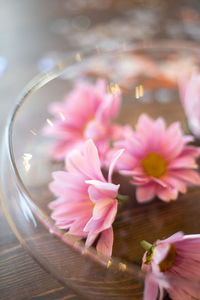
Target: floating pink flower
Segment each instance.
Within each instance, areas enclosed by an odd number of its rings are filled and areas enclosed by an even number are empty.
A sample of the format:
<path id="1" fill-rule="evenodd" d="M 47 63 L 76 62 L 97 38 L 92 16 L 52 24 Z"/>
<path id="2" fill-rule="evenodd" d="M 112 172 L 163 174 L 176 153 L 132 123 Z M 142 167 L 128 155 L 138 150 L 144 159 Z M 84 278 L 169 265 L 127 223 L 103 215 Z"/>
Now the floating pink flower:
<path id="1" fill-rule="evenodd" d="M 195 184 L 200 186 L 200 177 L 196 170 L 197 166 L 194 159 L 199 156 L 199 148 L 187 145 L 188 142 L 193 141 L 193 136 L 184 136 L 181 131 L 179 122 L 172 123 L 167 129 L 163 118 L 159 118 L 155 121 L 144 114 L 139 117 L 136 127 L 136 132 L 130 132 L 129 128 L 124 139 L 116 143 L 116 147 L 126 148 L 126 150 L 117 164 L 117 168 L 121 170 L 120 172 L 125 175 L 132 176 L 131 183 L 137 185 L 136 195 L 138 202 L 145 202 L 150 200 L 156 195 L 164 201 L 176 200 L 179 192 L 185 193 L 187 185 Z"/>
<path id="2" fill-rule="evenodd" d="M 106 83 L 102 78 L 94 85 L 84 82 L 78 83 L 75 88 L 66 98 L 63 102 L 57 102 L 50 106 L 50 112 L 54 117 L 49 124 L 45 126 L 44 133 L 57 139 L 57 141 L 50 154 L 54 160 L 63 160 L 69 152 L 75 148 L 81 148 L 83 144 L 88 138 L 92 138 L 99 151 L 100 155 L 104 155 L 109 147 L 109 139 L 118 135 L 118 131 L 121 132 L 120 126 L 111 124 L 111 120 L 117 116 L 120 108 L 120 91 L 118 86 L 108 92 Z"/>
<path id="3" fill-rule="evenodd" d="M 100 168 L 100 161 L 97 150 L 97 149 L 91 139 L 84 143 L 82 151 L 76 150 L 69 155 L 67 161 L 67 171 L 60 171 L 53 173 L 54 181 L 50 184 L 50 188 L 57 198 L 57 199 L 49 204 L 49 207 L 53 210 L 52 217 L 55 220 L 57 227 L 68 230 L 68 233 L 76 236 L 80 238 L 86 238 L 86 246 L 91 246 L 95 240 L 99 237 L 97 244 L 97 251 L 102 253 L 107 256 L 110 256 L 112 252 L 113 236 L 112 224 L 116 216 L 118 203 L 117 198 L 119 186 L 111 183 L 111 178 L 114 166 L 116 162 L 123 150 L 115 152 L 113 159 L 110 165 L 108 176 L 108 183 L 105 179 Z"/>
<path id="4" fill-rule="evenodd" d="M 189 235 L 185 235 L 181 232 L 178 232 L 164 240 L 159 240 L 153 245 L 150 244 L 144 241 L 140 244 L 147 250 L 144 255 L 143 260 L 142 269 L 152 275 L 146 277 L 145 283 L 144 300 L 156 300 L 159 294 L 159 299 L 162 300 L 164 296 L 164 289 L 166 289 L 169 295 L 171 300 L 183 300 L 200 299 L 200 291 L 197 282 L 200 276 L 200 234 Z"/>
<path id="5" fill-rule="evenodd" d="M 194 135 L 200 138 L 200 76 L 196 73 L 192 73 L 194 74 L 190 77 L 192 78 L 181 77 L 179 81 L 179 90 L 182 103 L 184 110 L 188 120 L 188 124 L 190 129 Z"/>

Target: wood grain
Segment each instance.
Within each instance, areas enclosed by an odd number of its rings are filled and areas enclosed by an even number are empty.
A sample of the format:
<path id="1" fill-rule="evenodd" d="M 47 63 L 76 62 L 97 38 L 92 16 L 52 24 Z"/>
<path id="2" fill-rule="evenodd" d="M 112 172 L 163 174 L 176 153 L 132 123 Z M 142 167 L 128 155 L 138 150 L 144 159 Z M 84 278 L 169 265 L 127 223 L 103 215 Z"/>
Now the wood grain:
<path id="1" fill-rule="evenodd" d="M 107 8 L 103 10 L 96 10 L 94 7 L 86 6 L 80 11 L 70 10 L 68 5 L 73 5 L 72 1 L 61 0 L 57 1 L 53 0 L 36 0 L 32 1 L 22 0 L 0 0 L 0 55 L 5 56 L 8 61 L 8 67 L 4 74 L 0 79 L 0 132 L 2 133 L 5 122 L 9 112 L 15 101 L 17 96 L 26 83 L 38 72 L 38 60 L 48 52 L 53 51 L 64 51 L 79 50 L 81 45 L 69 42 L 68 36 L 56 34 L 52 30 L 52 25 L 58 20 L 69 20 L 75 16 L 86 15 L 91 18 L 91 27 L 95 27 L 95 23 L 100 25 L 107 24 L 109 27 L 111 21 L 115 16 L 115 21 L 123 18 L 126 24 L 126 16 L 123 12 L 125 8 L 129 13 L 139 6 L 143 6 L 145 1 L 117 0 L 111 0 Z M 82 298 L 67 288 L 64 287 L 45 271 L 31 258 L 20 244 L 9 227 L 1 208 L 0 209 L 0 300 L 26 300 L 30 299 L 43 300 L 69 300 L 81 300 Z M 195 211 L 195 202 L 199 205 L 198 194 L 194 191 L 190 191 L 191 202 L 189 202 L 183 197 L 181 200 L 179 209 L 174 208 L 173 202 L 168 208 L 163 208 L 164 204 L 160 202 L 156 201 L 153 210 L 147 205 L 146 211 L 141 212 L 138 205 L 134 211 L 131 207 L 127 207 L 125 211 L 120 213 L 116 223 L 116 242 L 113 254 L 118 255 L 133 262 L 139 263 L 142 251 L 138 246 L 135 253 L 131 252 L 126 252 L 127 240 L 127 231 L 135 232 L 133 242 L 138 243 L 141 232 L 148 236 L 148 230 L 154 230 L 153 235 L 156 239 L 159 231 L 163 224 L 157 224 L 157 214 L 163 212 L 164 216 L 164 220 L 168 226 L 168 231 L 176 230 L 181 222 L 189 226 L 190 221 L 185 214 L 186 210 L 194 215 L 196 220 L 198 221 L 198 211 Z M 187 1 L 166 1 L 151 1 L 158 9 L 158 14 L 161 5 L 164 5 L 164 14 L 156 38 L 166 38 L 167 34 L 164 28 L 164 18 L 169 18 L 176 22 L 177 20 L 177 7 L 184 5 L 189 5 Z M 136 226 L 141 229 L 136 231 L 128 224 L 129 218 L 134 218 Z M 199 1 L 191 1 L 190 6 L 198 11 L 199 9 Z M 176 224 L 172 223 L 170 216 L 171 209 L 178 220 Z M 192 39 L 191 36 L 180 34 L 180 38 Z M 148 224 L 144 225 L 144 217 L 151 223 L 150 228 Z M 141 289 L 138 289 L 138 299 L 141 299 Z M 198 222 L 195 223 L 195 231 L 198 232 Z M 99 289 L 105 285 L 102 283 L 97 286 Z M 108 296 L 112 296 L 114 300 L 114 295 L 108 292 Z M 124 246 L 120 247 L 123 241 Z M 123 294 L 123 285 L 121 290 Z M 73 35 L 73 31 L 69 34 Z"/>
<path id="2" fill-rule="evenodd" d="M 14 235 L 8 225 L 6 219 L 1 212 L 0 219 L 0 237 L 1 235 L 0 244 L 0 299 L 4 300 L 17 299 L 15 300 L 28 299 L 39 299 L 43 300 L 48 299 L 66 299 L 79 300 L 81 299 L 72 292 L 66 288 L 62 286 L 48 274 L 27 254 Z"/>

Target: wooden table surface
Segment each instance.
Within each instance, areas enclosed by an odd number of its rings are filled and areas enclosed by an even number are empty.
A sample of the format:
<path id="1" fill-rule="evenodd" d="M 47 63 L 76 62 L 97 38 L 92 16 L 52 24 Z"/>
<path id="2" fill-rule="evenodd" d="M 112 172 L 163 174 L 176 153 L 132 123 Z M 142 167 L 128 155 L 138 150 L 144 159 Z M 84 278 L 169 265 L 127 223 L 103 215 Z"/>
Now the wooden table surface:
<path id="1" fill-rule="evenodd" d="M 21 89 L 41 68 L 54 62 L 58 62 L 63 52 L 81 49 L 96 42 L 94 38 L 101 39 L 102 44 L 111 40 L 117 42 L 120 33 L 125 39 L 132 38 L 136 40 L 158 38 L 162 37 L 186 39 L 200 41 L 199 22 L 196 30 L 182 29 L 181 24 L 182 16 L 187 20 L 199 20 L 200 7 L 197 1 L 191 1 L 189 8 L 187 1 L 177 1 L 175 5 L 179 7 L 179 12 L 170 6 L 175 1 L 152 1 L 153 5 L 152 10 L 148 10 L 148 3 L 146 8 L 137 5 L 146 1 L 110 0 L 99 1 L 87 0 L 78 1 L 68 0 L 42 0 L 17 0 L 0 0 L 0 131 L 2 136 L 3 129 L 8 113 Z M 0 207 L 0 299 L 16 300 L 27 299 L 65 299 L 80 300 L 81 298 L 62 286 L 50 275 L 45 272 L 24 250 L 11 230 Z M 168 23 L 164 24 L 159 20 L 167 30 L 158 30 L 154 16 L 158 16 L 158 12 L 170 16 Z M 134 27 L 134 22 L 141 22 L 142 26 L 127 30 L 127 21 Z M 178 23 L 175 16 L 179 13 L 180 23 Z M 1 72 L 1 68 L 6 70 Z"/>

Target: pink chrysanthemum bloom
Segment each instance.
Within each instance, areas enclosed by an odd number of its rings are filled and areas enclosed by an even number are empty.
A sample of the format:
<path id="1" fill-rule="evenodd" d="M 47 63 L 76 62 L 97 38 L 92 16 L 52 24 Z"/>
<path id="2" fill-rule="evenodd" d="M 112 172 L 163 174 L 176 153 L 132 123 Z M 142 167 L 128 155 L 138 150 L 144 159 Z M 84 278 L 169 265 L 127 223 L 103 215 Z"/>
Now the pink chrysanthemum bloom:
<path id="1" fill-rule="evenodd" d="M 164 240 L 159 240 L 153 245 L 150 244 L 144 241 L 140 244 L 147 250 L 143 257 L 142 269 L 153 276 L 147 276 L 145 281 L 144 300 L 156 300 L 159 294 L 159 299 L 162 300 L 164 296 L 164 288 L 168 293 L 171 300 L 185 300 L 200 299 L 200 292 L 199 287 L 196 283 L 200 276 L 200 234 L 189 235 L 185 235 L 181 232 L 178 232 Z"/>
<path id="2" fill-rule="evenodd" d="M 192 73 L 194 74 L 190 77 L 192 78 L 181 77 L 179 81 L 179 91 L 181 99 L 182 104 L 187 118 L 188 120 L 188 124 L 191 131 L 194 135 L 200 138 L 200 76 L 196 73 Z"/>
<path id="3" fill-rule="evenodd" d="M 50 185 L 50 189 L 55 195 L 57 199 L 49 204 L 49 208 L 53 210 L 51 217 L 55 220 L 57 227 L 68 230 L 68 233 L 76 236 L 80 238 L 86 238 L 86 246 L 91 246 L 96 239 L 99 238 L 97 244 L 97 251 L 102 253 L 107 256 L 111 256 L 113 241 L 113 233 L 112 224 L 116 216 L 118 203 L 117 199 L 119 186 L 111 182 L 111 178 L 114 166 L 117 160 L 123 151 L 123 150 L 116 151 L 111 162 L 108 174 L 108 181 L 106 181 L 101 171 L 99 158 L 97 149 L 91 139 L 84 143 L 82 151 L 76 150 L 69 155 L 67 161 L 67 171 L 62 171 L 54 172 L 53 175 L 54 180 Z"/>
<path id="4" fill-rule="evenodd" d="M 181 131 L 179 121 L 172 124 L 167 128 L 163 118 L 159 118 L 154 121 L 143 113 L 139 118 L 138 122 L 136 125 L 136 132 L 130 132 L 130 128 L 126 133 L 126 138 L 118 142 L 116 142 L 115 147 L 123 148 L 126 150 L 117 164 L 117 168 L 121 173 L 132 177 L 131 183 L 137 185 L 136 194 L 137 202 L 145 202 L 150 200 L 156 195 L 162 200 L 167 202 L 176 199 L 179 192 L 185 193 L 187 185 L 195 184 L 200 186 L 200 177 L 196 170 L 198 165 L 195 162 L 195 158 L 199 156 L 199 148 L 187 145 L 187 143 L 193 141 L 193 136 L 184 136 Z"/>
<path id="5" fill-rule="evenodd" d="M 81 148 L 83 144 L 87 139 L 91 138 L 95 143 L 101 156 L 103 157 L 109 147 L 109 139 L 115 138 L 121 131 L 121 127 L 117 125 L 112 125 L 111 120 L 117 116 L 120 108 L 121 95 L 120 90 L 116 84 L 108 93 L 108 89 L 105 80 L 101 79 L 94 84 L 83 82 L 77 83 L 74 90 L 67 96 L 63 102 L 57 102 L 51 105 L 49 109 L 51 114 L 55 117 L 44 127 L 44 134 L 54 137 L 58 139 L 50 153 L 51 157 L 55 160 L 63 160 L 69 152 L 75 148 Z"/>

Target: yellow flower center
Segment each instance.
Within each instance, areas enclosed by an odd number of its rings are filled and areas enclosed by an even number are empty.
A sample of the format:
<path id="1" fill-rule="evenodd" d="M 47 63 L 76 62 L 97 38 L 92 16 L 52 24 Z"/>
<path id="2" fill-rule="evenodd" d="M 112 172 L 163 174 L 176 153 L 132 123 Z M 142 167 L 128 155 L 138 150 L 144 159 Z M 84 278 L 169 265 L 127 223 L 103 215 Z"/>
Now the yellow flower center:
<path id="1" fill-rule="evenodd" d="M 158 154 L 154 153 L 149 153 L 142 161 L 142 165 L 143 169 L 146 174 L 146 175 L 155 177 L 156 178 L 160 178 L 166 171 L 167 164 L 164 158 Z"/>
<path id="2" fill-rule="evenodd" d="M 160 272 L 164 272 L 170 269 L 174 264 L 176 257 L 176 249 L 174 245 L 172 244 L 171 244 L 166 256 L 159 264 Z M 156 247 L 156 245 L 152 245 L 148 251 L 147 251 L 145 264 L 149 264 L 148 265 L 152 263 L 154 251 Z"/>
<path id="3" fill-rule="evenodd" d="M 160 271 L 163 272 L 164 272 L 170 269 L 174 264 L 176 256 L 176 249 L 174 245 L 172 244 L 171 244 L 168 252 L 166 256 L 163 261 L 161 261 L 160 265 L 159 263 Z"/>
<path id="4" fill-rule="evenodd" d="M 157 245 L 152 245 L 147 252 L 145 264 L 151 264 L 152 263 L 153 253 L 156 246 Z"/>

